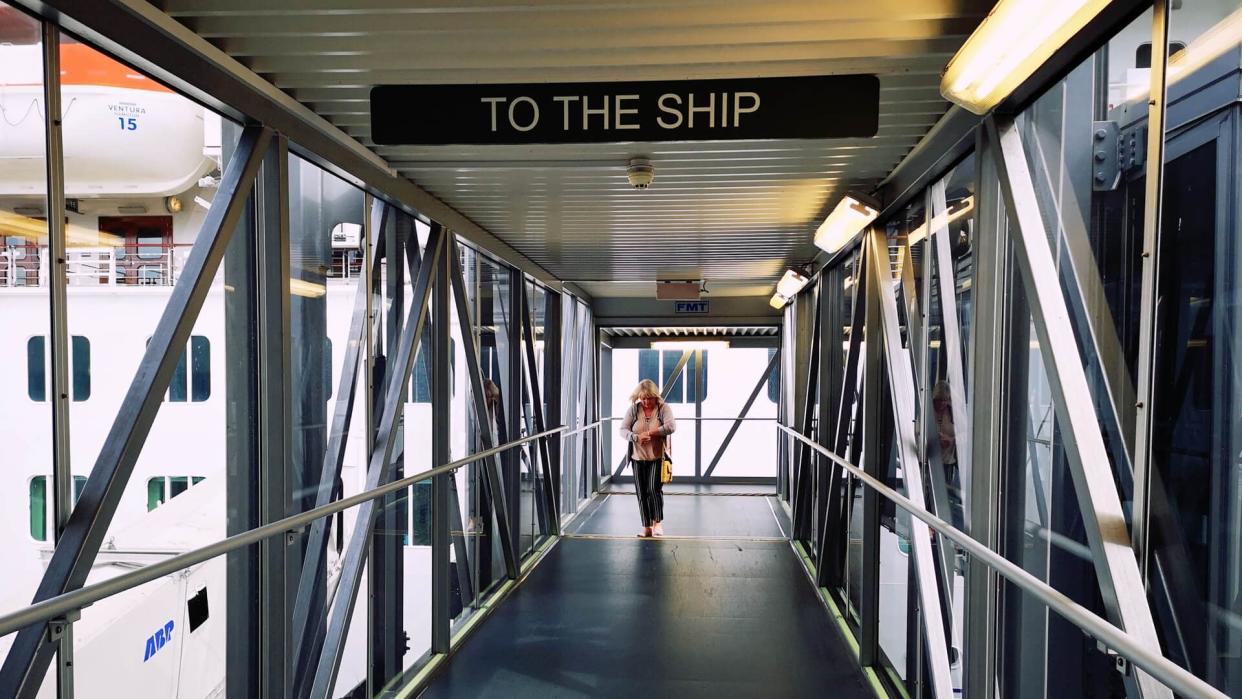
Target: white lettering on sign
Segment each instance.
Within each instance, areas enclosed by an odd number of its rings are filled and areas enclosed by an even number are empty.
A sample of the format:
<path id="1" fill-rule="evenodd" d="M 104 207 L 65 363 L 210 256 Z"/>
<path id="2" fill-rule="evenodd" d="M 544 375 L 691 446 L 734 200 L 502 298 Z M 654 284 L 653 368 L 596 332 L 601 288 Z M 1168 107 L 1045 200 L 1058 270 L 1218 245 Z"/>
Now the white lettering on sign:
<path id="1" fill-rule="evenodd" d="M 664 93 L 656 101 L 657 114 L 655 121 L 660 128 L 670 130 L 684 127 L 694 129 L 735 129 L 741 127 L 745 116 L 759 112 L 762 102 L 758 93 L 747 91 L 738 92 Z M 637 130 L 642 128 L 641 96 L 637 94 L 604 95 L 597 103 L 588 95 L 560 95 L 551 97 L 552 102 L 560 106 L 560 129 L 564 132 L 603 130 Z M 479 98 L 481 103 L 487 105 L 490 131 L 494 133 L 510 129 L 517 132 L 529 132 L 540 126 L 541 108 L 536 98 L 524 95 L 514 97 L 496 96 Z"/>
<path id="2" fill-rule="evenodd" d="M 491 104 L 491 132 L 497 132 L 497 105 L 506 101 L 506 98 L 500 97 L 484 97 L 479 100 L 482 102 Z"/>
<path id="3" fill-rule="evenodd" d="M 554 101 L 562 103 L 563 109 L 562 131 L 569 131 L 570 117 L 570 103 L 575 102 L 580 98 L 574 94 L 570 96 L 557 96 L 553 98 Z"/>
<path id="4" fill-rule="evenodd" d="M 757 112 L 760 106 L 760 98 L 758 94 L 753 92 L 738 92 L 734 94 L 734 106 L 733 111 L 734 115 L 733 122 L 733 126 L 736 127 L 740 125 L 740 116 L 745 113 L 752 113 Z M 742 98 L 749 98 L 750 104 L 743 108 L 742 103 Z"/>
<path id="5" fill-rule="evenodd" d="M 682 102 L 680 95 L 672 93 L 665 93 L 659 98 L 658 104 L 661 111 L 676 116 L 676 122 L 666 123 L 664 117 L 660 116 L 657 120 L 658 124 L 663 128 L 668 129 L 672 129 L 680 127 L 683 121 L 681 113 L 679 109 L 670 109 L 666 104 L 667 101 L 674 100 L 679 108 Z"/>
<path id="6" fill-rule="evenodd" d="M 640 99 L 638 94 L 617 95 L 614 107 L 614 126 L 616 130 L 635 129 L 640 129 L 640 124 L 631 122 L 623 123 L 622 116 L 637 115 L 640 111 L 635 108 L 624 108 L 623 101 L 631 101 Z"/>
<path id="7" fill-rule="evenodd" d="M 529 97 L 522 96 L 515 99 L 509 106 L 508 114 L 510 125 L 515 129 L 519 131 L 529 131 L 537 125 L 539 120 L 539 108 L 536 102 Z M 530 122 L 524 126 L 519 125 L 515 117 L 515 110 L 518 105 L 523 103 L 529 104 L 532 114 Z"/>

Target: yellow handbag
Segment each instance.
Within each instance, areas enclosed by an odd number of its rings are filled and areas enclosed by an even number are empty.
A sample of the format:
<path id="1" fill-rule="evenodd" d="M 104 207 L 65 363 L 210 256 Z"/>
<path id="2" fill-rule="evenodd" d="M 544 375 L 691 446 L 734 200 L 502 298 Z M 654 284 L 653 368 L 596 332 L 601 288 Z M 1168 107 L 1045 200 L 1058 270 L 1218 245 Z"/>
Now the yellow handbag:
<path id="1" fill-rule="evenodd" d="M 669 435 L 665 435 L 664 442 L 663 455 L 661 461 L 661 474 L 660 472 L 661 483 L 671 483 L 673 476 L 673 465 L 670 453 L 671 439 Z M 663 420 L 661 415 L 659 419 L 662 429 L 663 427 Z"/>
<path id="2" fill-rule="evenodd" d="M 661 470 L 661 483 L 671 483 L 673 476 L 673 464 L 670 456 L 666 453 L 662 459 Z"/>

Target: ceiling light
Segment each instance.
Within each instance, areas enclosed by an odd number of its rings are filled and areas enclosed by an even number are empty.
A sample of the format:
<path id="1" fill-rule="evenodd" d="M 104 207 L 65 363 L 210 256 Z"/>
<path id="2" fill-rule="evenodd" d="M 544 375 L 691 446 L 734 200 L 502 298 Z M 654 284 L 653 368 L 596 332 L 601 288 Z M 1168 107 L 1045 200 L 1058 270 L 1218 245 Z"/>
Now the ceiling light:
<path id="1" fill-rule="evenodd" d="M 697 340 L 689 339 L 687 340 L 656 340 L 650 342 L 650 349 L 683 350 L 695 350 L 728 349 L 730 346 L 730 342 L 726 340 Z"/>
<path id="2" fill-rule="evenodd" d="M 953 207 L 937 216 L 931 221 L 931 230 L 939 230 L 945 227 L 970 213 L 974 210 L 974 199 L 972 195 L 957 203 Z M 908 245 L 914 245 L 926 238 L 929 229 L 928 224 L 924 223 L 908 234 Z"/>
<path id="3" fill-rule="evenodd" d="M 326 289 L 324 285 L 294 278 L 290 280 L 290 293 L 295 296 L 299 296 L 307 298 L 316 298 L 323 297 L 326 293 Z"/>
<path id="4" fill-rule="evenodd" d="M 141 215 L 145 214 L 149 211 L 145 205 L 120 205 L 117 207 L 118 213 L 126 215 Z"/>
<path id="5" fill-rule="evenodd" d="M 786 298 L 791 298 L 799 293 L 809 282 L 809 275 L 802 271 L 792 268 L 787 270 L 776 286 L 776 293 Z"/>
<path id="6" fill-rule="evenodd" d="M 949 63 L 941 80 L 941 92 L 944 97 L 976 114 L 985 114 L 1003 100 L 1027 79 L 1072 37 L 1084 27 L 1109 4 L 1109 0 L 1000 0 Z"/>
<path id="7" fill-rule="evenodd" d="M 770 306 L 775 309 L 779 310 L 783 308 L 789 300 L 779 293 L 774 293 L 770 301 Z"/>
<path id="8" fill-rule="evenodd" d="M 855 235 L 878 217 L 879 212 L 874 208 L 863 203 L 852 196 L 846 196 L 842 199 L 819 227 L 814 238 L 815 245 L 827 252 L 832 253 L 844 247 Z"/>

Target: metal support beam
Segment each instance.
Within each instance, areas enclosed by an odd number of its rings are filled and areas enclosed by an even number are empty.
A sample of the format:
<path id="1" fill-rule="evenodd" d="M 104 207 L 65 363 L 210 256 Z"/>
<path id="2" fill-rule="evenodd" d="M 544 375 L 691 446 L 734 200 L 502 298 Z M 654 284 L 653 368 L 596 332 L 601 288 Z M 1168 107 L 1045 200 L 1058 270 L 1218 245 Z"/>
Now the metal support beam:
<path id="1" fill-rule="evenodd" d="M 47 276 L 50 296 L 49 343 L 51 362 L 52 442 L 53 543 L 60 544 L 73 507 L 73 478 L 71 464 L 70 405 L 73 389 L 68 375 L 72 351 L 68 332 L 67 267 L 62 119 L 60 52 L 60 32 L 57 26 L 44 22 L 42 26 L 43 90 L 45 110 L 44 129 L 46 160 L 48 249 Z M 64 623 L 58 636 L 56 684 L 58 697 L 64 699 L 74 695 L 73 648 L 73 623 Z"/>
<path id="2" fill-rule="evenodd" d="M 544 393 L 546 401 L 545 429 L 554 429 L 562 424 L 562 318 L 562 295 L 549 289 L 545 293 L 544 340 Z M 560 515 L 563 504 L 563 488 L 562 439 L 547 440 L 550 463 L 552 500 L 555 505 L 553 512 L 557 536 L 561 531 Z"/>
<path id="3" fill-rule="evenodd" d="M 487 406 L 477 345 L 475 341 L 474 324 L 460 268 L 455 241 L 450 235 L 446 243 L 447 247 L 453 296 L 462 337 L 467 338 L 464 348 L 478 430 L 484 449 L 492 449 L 497 443 L 492 432 L 491 418 Z M 495 516 L 508 578 L 516 580 L 519 570 L 518 553 L 512 542 L 510 517 L 498 457 L 492 456 L 482 463 L 488 494 Z"/>
<path id="4" fill-rule="evenodd" d="M 1158 300 L 1163 205 L 1165 145 L 1165 120 L 1167 105 L 1167 50 L 1152 53 L 1146 153 L 1146 175 L 1144 204 L 1139 349 L 1137 367 L 1137 409 L 1134 448 L 1134 541 L 1145 580 L 1151 551 L 1150 534 L 1152 478 L 1152 435 L 1154 428 L 1154 412 L 1156 360 L 1156 335 L 1160 320 Z M 1152 46 L 1168 46 L 1170 0 L 1156 0 L 1153 4 Z"/>
<path id="5" fill-rule="evenodd" d="M 1011 119 L 989 119 L 986 124 L 990 143 L 995 149 L 995 159 L 1002 195 L 1008 213 L 1017 266 L 1023 281 L 1055 405 L 1058 424 L 1095 565 L 1104 603 L 1110 617 L 1126 632 L 1159 648 L 1153 616 L 1147 602 L 1145 588 L 1114 482 L 1108 454 L 1100 432 L 1089 387 L 1078 355 L 1068 309 L 1063 298 L 1019 131 Z M 1168 689 L 1142 671 L 1137 676 L 1138 691 L 1145 697 L 1172 697 Z"/>
<path id="6" fill-rule="evenodd" d="M 290 516 L 289 496 L 294 477 L 290 471 L 292 448 L 290 273 L 289 157 L 286 138 L 276 135 L 264 155 L 254 195 L 257 310 L 257 427 L 258 526 Z M 294 573 L 296 547 L 282 539 L 264 541 L 258 548 L 259 600 L 258 650 L 264 662 L 257 667 L 257 684 L 264 696 L 286 696 L 292 691 L 294 680 L 294 629 L 289 626 L 290 608 L 296 591 Z"/>
<path id="7" fill-rule="evenodd" d="M 451 456 L 451 421 L 452 383 L 450 379 L 451 334 L 449 269 L 452 264 L 446 249 L 443 253 L 432 254 L 429 242 L 427 257 L 421 268 L 436 273 L 435 285 L 428 290 L 433 298 L 434 325 L 431 339 L 429 370 L 431 386 L 432 412 L 434 416 L 432 428 L 432 464 L 447 463 Z M 450 649 L 451 626 L 450 595 L 450 578 L 451 570 L 449 558 L 451 512 L 460 505 L 453 498 L 455 474 L 445 473 L 433 478 L 432 525 L 432 570 L 430 651 L 435 654 L 446 654 Z M 453 234 L 438 227 L 434 231 L 446 240 L 437 240 L 437 248 L 445 247 Z M 467 568 L 466 577 L 471 577 Z"/>
<path id="8" fill-rule="evenodd" d="M 530 391 L 531 406 L 536 432 L 541 433 L 546 431 L 542 392 L 535 350 L 535 343 L 529 295 L 523 283 L 520 310 L 520 314 L 526 359 L 526 365 Z M 560 535 L 560 528 L 555 490 L 552 485 L 553 474 L 548 440 L 544 438 L 538 441 L 539 465 L 545 485 L 542 492 L 536 492 L 536 498 L 542 498 L 543 510 L 546 518 L 544 534 Z M 532 480 L 536 476 L 532 468 Z"/>
<path id="9" fill-rule="evenodd" d="M 399 418 L 405 399 L 417 349 L 422 336 L 430 304 L 432 279 L 443 245 L 442 229 L 434 224 L 427 246 L 428 252 L 426 261 L 418 271 L 408 320 L 401 336 L 398 352 L 389 358 L 384 393 L 384 402 L 376 438 L 376 448 L 369 461 L 365 489 L 372 489 L 386 481 L 401 423 Z M 325 697 L 331 692 L 339 666 L 353 607 L 356 600 L 373 530 L 377 503 L 370 501 L 359 505 L 355 528 L 344 556 L 340 581 L 331 606 L 325 640 L 315 672 L 311 692 L 312 697 Z"/>
<path id="10" fill-rule="evenodd" d="M 813 479 L 815 458 L 814 452 L 804 445 L 799 443 L 794 454 L 793 488 L 791 500 L 792 508 L 792 524 L 791 537 L 796 540 L 805 540 L 810 537 L 811 525 L 811 484 Z M 803 395 L 803 405 L 800 433 L 807 438 L 813 438 L 813 428 L 816 410 L 820 353 L 821 312 L 822 294 L 816 293 L 812 314 L 812 323 L 809 341 L 810 345 L 809 366 L 806 373 L 806 385 Z M 800 301 L 806 300 L 809 296 L 802 296 Z"/>
<path id="11" fill-rule="evenodd" d="M 865 302 L 865 349 L 862 409 L 863 408 L 861 460 L 866 473 L 883 482 L 886 476 L 888 454 L 881 434 L 883 397 L 883 348 L 880 294 L 871 282 L 872 273 L 868 272 L 859 276 L 865 285 L 859 286 L 856 293 L 864 298 L 855 300 Z M 873 488 L 863 490 L 861 577 L 858 614 L 860 621 L 859 646 L 859 662 L 864 667 L 879 667 L 881 662 L 878 623 L 879 616 L 880 518 L 880 496 Z M 872 269 L 871 257 L 882 255 L 883 279 L 888 277 L 886 250 L 876 251 L 869 242 L 871 233 L 867 232 L 858 260 L 867 270 Z"/>
<path id="12" fill-rule="evenodd" d="M 976 467 L 969 490 L 962 491 L 971 501 L 970 534 L 990 550 L 999 551 L 1001 519 L 1000 495 L 1001 471 L 1005 447 L 1006 419 L 1002 406 L 1008 405 L 1011 384 L 1008 378 L 1006 357 L 1010 339 L 1006 330 L 1009 250 L 1005 215 L 1000 203 L 992 150 L 981 135 L 977 149 L 976 195 L 977 201 L 973 262 L 972 340 L 969 347 L 970 389 L 971 461 Z M 1000 579 L 995 570 L 973 556 L 967 567 L 964 611 L 963 684 L 965 697 L 997 697 L 998 630 Z"/>
<path id="13" fill-rule="evenodd" d="M 234 158 L 227 167 L 215 199 L 154 332 L 112 426 L 33 600 L 40 601 L 82 586 L 89 573 L 170 382 L 231 237 L 244 210 L 258 170 L 272 134 L 266 127 L 248 127 L 243 134 Z M 0 671 L 0 696 L 34 697 L 50 664 L 56 646 L 46 642 L 46 623 L 39 623 L 20 631 Z"/>
<path id="14" fill-rule="evenodd" d="M 940 305 L 942 338 L 941 352 L 945 359 L 950 396 L 951 415 L 954 423 L 956 453 L 962 492 L 969 492 L 971 468 L 971 422 L 968 418 L 970 406 L 966 400 L 963 361 L 965 349 L 962 340 L 958 316 L 955 278 L 956 274 L 951 255 L 952 244 L 947 223 L 947 197 L 945 180 L 941 179 L 930 188 L 931 220 L 945 222 L 930 233 L 930 243 L 934 250 L 931 259 L 935 261 L 935 277 Z M 963 498 L 963 516 L 966 523 L 970 521 L 969 498 Z"/>
<path id="15" fill-rule="evenodd" d="M 863 347 L 866 302 L 857 295 L 866 293 L 865 265 L 860 254 L 856 259 L 854 274 L 851 278 L 855 293 L 852 310 L 849 342 L 840 379 L 834 423 L 828 426 L 833 451 L 845 458 L 856 461 L 860 441 L 855 433 L 853 454 L 846 453 L 849 447 L 851 420 L 861 429 L 862 420 L 855 420 L 862 407 L 862 401 L 857 401 L 859 360 Z M 829 498 L 825 514 L 825 525 L 820 534 L 816 571 L 817 586 L 839 586 L 844 579 L 848 535 L 847 500 L 853 496 L 847 487 L 848 475 L 829 461 L 826 467 L 829 480 L 827 488 Z"/>
<path id="16" fill-rule="evenodd" d="M 884 350 L 883 355 L 888 376 L 896 446 L 909 499 L 921 508 L 925 508 L 922 467 L 917 455 L 918 450 L 914 430 L 916 415 L 913 391 L 915 385 L 908 351 L 902 344 L 896 301 L 888 271 L 885 235 L 878 229 L 871 229 L 868 255 L 871 292 L 877 295 L 881 319 L 879 330 Z M 954 696 L 945 625 L 937 583 L 929 528 L 922 520 L 912 519 L 910 526 L 910 539 L 923 623 L 927 665 L 933 696 L 937 699 L 950 699 Z"/>
<path id="17" fill-rule="evenodd" d="M 341 475 L 357 391 L 357 378 L 359 366 L 364 363 L 364 351 L 370 329 L 370 299 L 373 292 L 368 280 L 378 280 L 382 256 L 374 254 L 376 250 L 383 250 L 386 242 L 385 230 L 391 210 L 383 201 L 375 199 L 369 214 L 368 227 L 375 235 L 366 242 L 369 274 L 358 283 L 328 435 L 328 440 L 315 497 L 315 507 L 324 506 L 332 500 L 336 484 Z M 298 682 L 309 677 L 309 665 L 318 655 L 321 648 L 325 619 L 320 610 L 312 614 L 312 600 L 323 599 L 323 588 L 327 581 L 325 565 L 327 553 L 329 520 L 325 518 L 312 523 L 308 534 L 294 609 L 292 627 L 297 649 L 295 656 Z"/>
<path id="18" fill-rule="evenodd" d="M 503 315 L 503 327 L 507 335 L 507 346 L 500 364 L 507 377 L 506 388 L 498 405 L 498 425 L 503 425 L 504 433 L 500 438 L 504 441 L 512 441 L 522 433 L 523 377 L 521 344 L 522 332 L 521 318 L 523 305 L 524 275 L 512 269 L 508 275 L 507 291 L 503 294 L 500 277 L 494 281 L 495 296 L 498 307 Z M 521 552 L 521 531 L 530 524 L 521 520 L 521 464 L 525 448 L 508 450 L 504 455 L 508 484 L 509 511 L 513 514 L 515 524 L 513 528 L 511 545 Z M 536 473 L 531 468 L 532 484 Z M 501 299 L 507 299 L 508 304 L 501 303 Z M 502 354 L 497 346 L 498 355 Z"/>

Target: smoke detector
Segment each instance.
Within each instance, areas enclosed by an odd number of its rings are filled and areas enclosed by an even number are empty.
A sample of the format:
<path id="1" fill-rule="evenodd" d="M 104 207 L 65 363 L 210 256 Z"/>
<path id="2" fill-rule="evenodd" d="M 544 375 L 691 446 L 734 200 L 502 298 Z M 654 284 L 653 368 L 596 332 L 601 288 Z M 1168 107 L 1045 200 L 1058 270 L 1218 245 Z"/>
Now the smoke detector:
<path id="1" fill-rule="evenodd" d="M 630 184 L 637 189 L 645 189 L 649 187 L 654 178 L 654 168 L 648 159 L 642 158 L 635 158 L 630 160 L 627 169 L 627 177 Z"/>

